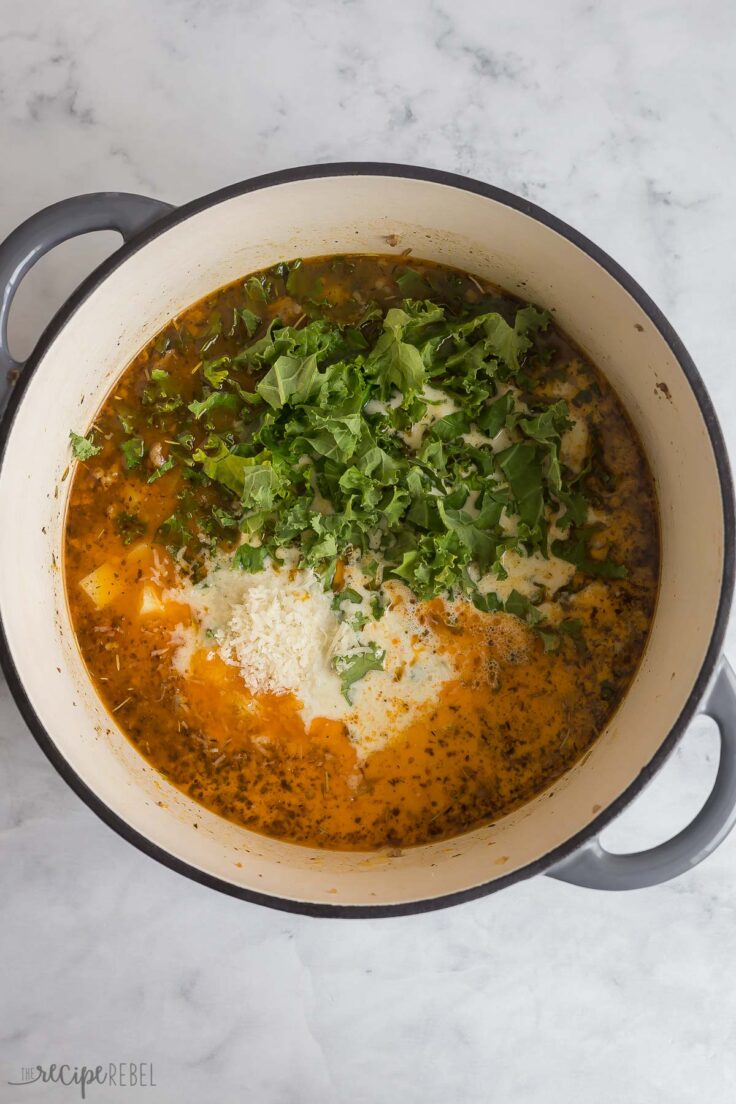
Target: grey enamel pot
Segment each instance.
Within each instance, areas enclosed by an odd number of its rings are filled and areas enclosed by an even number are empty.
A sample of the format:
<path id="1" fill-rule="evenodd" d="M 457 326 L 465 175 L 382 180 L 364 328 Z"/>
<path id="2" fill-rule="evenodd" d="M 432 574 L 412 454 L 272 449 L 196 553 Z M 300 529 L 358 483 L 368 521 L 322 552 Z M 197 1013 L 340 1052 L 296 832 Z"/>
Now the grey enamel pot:
<path id="1" fill-rule="evenodd" d="M 5 402 L 1 444 L 0 515 L 14 523 L 0 528 L 0 600 L 2 665 L 16 702 L 41 747 L 71 786 L 110 826 L 150 855 L 203 884 L 254 902 L 314 915 L 372 916 L 418 912 L 484 895 L 537 873 L 602 890 L 650 886 L 683 873 L 713 850 L 733 826 L 736 803 L 736 682 L 721 653 L 734 579 L 734 503 L 726 450 L 710 400 L 687 351 L 655 305 L 624 271 L 593 244 L 549 214 L 499 189 L 449 174 L 400 166 L 357 163 L 298 169 L 249 180 L 177 209 L 144 197 L 107 193 L 64 200 L 29 219 L 0 246 L 0 361 Z M 588 756 L 541 797 L 496 823 L 448 842 L 388 854 L 327 853 L 265 839 L 210 814 L 173 788 L 141 759 L 102 706 L 81 663 L 69 618 L 59 566 L 67 492 L 68 430 L 88 424 L 121 371 L 167 320 L 201 297 L 241 275 L 285 258 L 336 252 L 381 252 L 409 247 L 417 255 L 465 268 L 547 307 L 609 377 L 639 430 L 655 476 L 660 507 L 663 557 L 660 593 L 647 651 L 626 697 Z M 597 842 L 600 831 L 645 787 L 699 711 L 714 717 L 721 735 L 721 757 L 714 789 L 693 822 L 668 843 L 636 854 L 611 855 Z M 119 230 L 124 245 L 89 277 L 60 310 L 25 365 L 14 362 L 7 349 L 7 317 L 14 294 L 26 271 L 52 246 L 75 235 L 102 229 Z"/>

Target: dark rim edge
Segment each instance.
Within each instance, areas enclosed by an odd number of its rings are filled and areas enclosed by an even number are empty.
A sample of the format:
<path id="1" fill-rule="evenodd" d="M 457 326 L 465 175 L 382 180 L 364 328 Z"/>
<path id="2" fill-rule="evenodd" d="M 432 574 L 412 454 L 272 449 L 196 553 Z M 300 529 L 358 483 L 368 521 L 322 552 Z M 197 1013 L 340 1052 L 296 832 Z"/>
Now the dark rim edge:
<path id="1" fill-rule="evenodd" d="M 14 387 L 0 426 L 0 467 L 16 413 L 30 379 L 55 338 L 96 287 L 132 255 L 172 227 L 218 203 L 263 188 L 305 180 L 341 176 L 381 176 L 420 180 L 466 191 L 497 201 L 536 220 L 575 245 L 608 272 L 633 298 L 665 340 L 691 386 L 709 434 L 720 483 L 724 528 L 723 574 L 717 612 L 709 645 L 691 692 L 676 722 L 654 755 L 623 793 L 577 834 L 531 863 L 495 880 L 436 898 L 396 904 L 352 906 L 310 903 L 272 896 L 234 885 L 191 866 L 142 836 L 100 799 L 66 761 L 41 722 L 26 694 L 9 647 L 0 610 L 0 665 L 21 715 L 43 752 L 71 788 L 103 822 L 145 854 L 195 882 L 237 898 L 292 914 L 339 918 L 379 918 L 428 912 L 474 900 L 546 871 L 596 835 L 628 806 L 665 762 L 693 718 L 711 680 L 722 649 L 734 586 L 735 560 L 734 488 L 725 442 L 713 404 L 693 360 L 671 324 L 639 284 L 603 250 L 568 224 L 531 202 L 505 190 L 454 173 L 399 164 L 375 162 L 346 162 L 299 167 L 261 175 L 205 195 L 173 210 L 107 258 L 73 292 L 45 328 Z"/>

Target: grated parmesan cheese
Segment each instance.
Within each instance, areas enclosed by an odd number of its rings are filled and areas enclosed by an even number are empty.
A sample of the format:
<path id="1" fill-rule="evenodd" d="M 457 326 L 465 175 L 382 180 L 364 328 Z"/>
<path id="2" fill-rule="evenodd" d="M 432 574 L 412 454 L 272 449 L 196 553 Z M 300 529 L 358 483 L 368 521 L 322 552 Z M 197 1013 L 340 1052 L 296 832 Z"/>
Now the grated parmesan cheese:
<path id="1" fill-rule="evenodd" d="M 293 572 L 286 568 L 272 568 L 252 574 L 223 565 L 215 565 L 204 582 L 175 592 L 177 599 L 187 602 L 195 615 L 206 639 L 214 640 L 224 661 L 242 669 L 248 686 L 255 693 L 274 693 L 297 692 L 306 679 L 318 674 L 327 661 L 337 628 L 328 597 L 312 572 Z"/>
<path id="2" fill-rule="evenodd" d="M 166 597 L 189 605 L 198 628 L 177 627 L 172 637 L 175 669 L 186 678 L 195 650 L 216 651 L 226 663 L 238 668 L 245 684 L 254 693 L 293 693 L 301 704 L 301 712 L 307 731 L 314 718 L 321 717 L 343 721 L 360 759 L 384 746 L 438 696 L 444 683 L 455 675 L 454 667 L 433 632 L 420 624 L 414 615 L 415 600 L 403 583 L 391 582 L 385 586 L 392 605 L 379 621 L 369 620 L 358 633 L 347 619 L 340 621 L 332 608 L 332 594 L 323 590 L 321 582 L 310 569 L 297 571 L 273 566 L 253 575 L 223 564 L 212 567 L 204 582 L 171 590 Z M 385 670 L 369 672 L 352 687 L 352 703 L 343 697 L 340 678 L 331 665 L 334 655 L 362 651 L 370 642 L 385 651 Z M 361 604 L 351 604 L 349 613 L 367 612 L 370 595 L 358 570 L 349 570 L 349 585 L 363 595 Z"/>

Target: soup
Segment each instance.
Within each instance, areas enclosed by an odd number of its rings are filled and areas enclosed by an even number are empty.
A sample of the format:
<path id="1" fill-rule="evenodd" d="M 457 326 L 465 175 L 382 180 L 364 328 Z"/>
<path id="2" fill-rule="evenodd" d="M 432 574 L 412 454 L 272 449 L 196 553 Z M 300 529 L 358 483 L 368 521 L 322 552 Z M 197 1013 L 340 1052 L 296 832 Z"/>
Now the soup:
<path id="1" fill-rule="evenodd" d="M 292 842 L 333 849 L 399 848 L 450 837 L 498 819 L 550 787 L 590 749 L 637 671 L 653 613 L 658 575 L 658 527 L 652 479 L 634 429 L 607 381 L 554 324 L 551 316 L 466 273 L 407 257 L 352 255 L 285 262 L 236 282 L 182 313 L 142 350 L 117 383 L 86 435 L 70 433 L 75 465 L 66 521 L 64 570 L 70 613 L 84 663 L 115 722 L 153 767 L 196 802 L 246 828 Z"/>

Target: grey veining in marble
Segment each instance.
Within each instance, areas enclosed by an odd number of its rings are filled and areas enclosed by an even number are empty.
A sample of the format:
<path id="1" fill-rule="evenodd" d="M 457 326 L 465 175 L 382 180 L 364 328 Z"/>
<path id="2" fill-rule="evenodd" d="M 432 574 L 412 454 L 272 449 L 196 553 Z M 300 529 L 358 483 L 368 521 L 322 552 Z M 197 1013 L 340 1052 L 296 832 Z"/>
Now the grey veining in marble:
<path id="1" fill-rule="evenodd" d="M 3 686 L 0 690 L 0 1102 L 78 1100 L 76 1089 L 7 1086 L 25 1064 L 153 1061 L 156 1090 L 88 1090 L 90 1100 L 252 1101 L 258 1104 L 414 1104 L 567 1104 L 574 1100 L 639 1104 L 730 1104 L 736 1095 L 736 837 L 706 863 L 669 886 L 622 896 L 596 894 L 540 879 L 450 911 L 396 920 L 345 922 L 290 917 L 216 895 L 160 867 L 115 836 L 66 788 L 32 741 Z M 104 188 L 140 191 L 178 203 L 241 178 L 293 164 L 365 158 L 421 163 L 476 176 L 529 197 L 575 225 L 616 257 L 658 301 L 683 336 L 712 391 L 732 450 L 736 447 L 735 323 L 736 9 L 728 0 L 639 0 L 635 3 L 456 0 L 269 0 L 0 0 L 0 236 L 41 206 L 70 194 Z M 645 796 L 606 834 L 609 845 L 632 849 L 661 839 L 683 824 L 703 800 L 715 770 L 717 740 L 705 722 L 698 724 Z M 23 286 L 12 321 L 15 352 L 24 355 L 54 308 L 116 240 L 107 235 L 68 244 L 44 261 Z"/>

